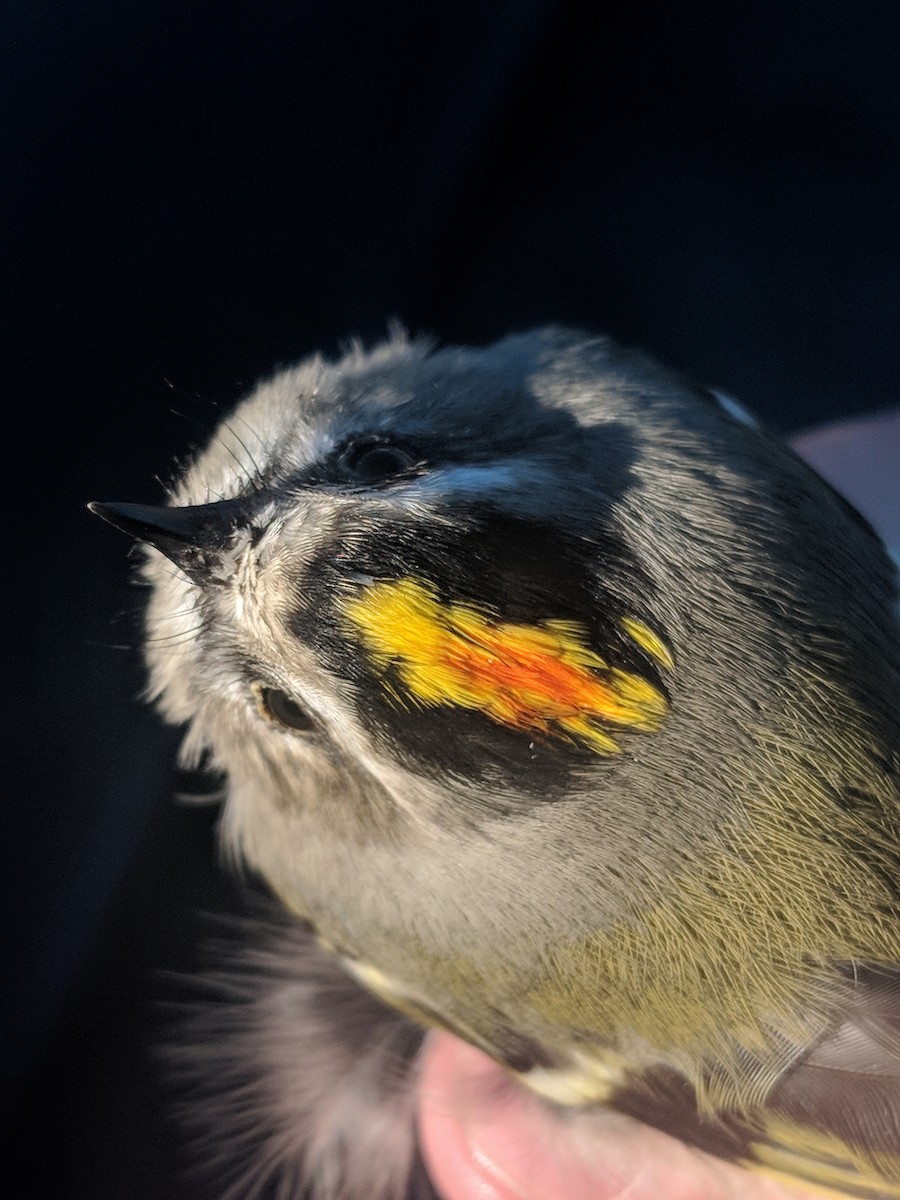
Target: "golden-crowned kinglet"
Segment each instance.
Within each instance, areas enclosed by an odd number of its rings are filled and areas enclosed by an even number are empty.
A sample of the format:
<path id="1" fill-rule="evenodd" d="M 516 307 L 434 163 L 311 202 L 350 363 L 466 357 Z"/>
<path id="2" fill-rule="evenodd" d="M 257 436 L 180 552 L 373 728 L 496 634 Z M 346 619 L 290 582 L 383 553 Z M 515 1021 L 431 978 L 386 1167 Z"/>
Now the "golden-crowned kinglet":
<path id="1" fill-rule="evenodd" d="M 238 407 L 171 489 L 168 506 L 94 505 L 100 515 L 149 544 L 142 575 L 150 585 L 147 650 L 152 694 L 168 721 L 187 725 L 186 759 L 207 755 L 228 777 L 221 836 L 361 985 L 414 1021 L 456 1031 L 557 1105 L 611 1105 L 725 1158 L 853 1196 L 900 1197 L 900 662 L 893 565 L 867 523 L 785 445 L 728 402 L 604 338 L 553 328 L 510 337 L 486 349 L 438 348 L 398 334 L 369 352 L 357 347 L 333 363 L 315 357 L 266 381 Z"/>

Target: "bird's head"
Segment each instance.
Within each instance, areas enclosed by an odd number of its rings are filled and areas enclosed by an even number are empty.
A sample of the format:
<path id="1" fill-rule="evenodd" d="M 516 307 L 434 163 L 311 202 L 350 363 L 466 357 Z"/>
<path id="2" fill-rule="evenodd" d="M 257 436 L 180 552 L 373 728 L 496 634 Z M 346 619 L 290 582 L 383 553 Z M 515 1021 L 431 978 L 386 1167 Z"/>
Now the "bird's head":
<path id="1" fill-rule="evenodd" d="M 895 585 L 889 561 L 868 526 L 782 443 L 713 395 L 603 338 L 550 328 L 506 339 L 487 349 L 437 349 L 398 335 L 370 352 L 355 347 L 333 364 L 316 357 L 265 382 L 237 408 L 177 482 L 165 507 L 100 506 L 101 514 L 150 545 L 143 571 L 152 588 L 147 620 L 151 689 L 168 719 L 189 725 L 187 754 L 207 752 L 229 778 L 225 836 L 291 905 L 352 958 L 376 944 L 427 944 L 433 962 L 487 950 L 547 957 L 563 935 L 573 944 L 657 910 L 686 929 L 696 916 L 671 899 L 695 896 L 720 913 L 720 958 L 742 930 L 736 904 L 745 891 L 799 857 L 821 825 L 837 862 L 869 817 L 847 813 L 896 798 L 888 749 L 896 735 L 897 651 L 884 617 Z M 834 877 L 828 851 L 809 875 L 810 905 L 821 905 Z"/>

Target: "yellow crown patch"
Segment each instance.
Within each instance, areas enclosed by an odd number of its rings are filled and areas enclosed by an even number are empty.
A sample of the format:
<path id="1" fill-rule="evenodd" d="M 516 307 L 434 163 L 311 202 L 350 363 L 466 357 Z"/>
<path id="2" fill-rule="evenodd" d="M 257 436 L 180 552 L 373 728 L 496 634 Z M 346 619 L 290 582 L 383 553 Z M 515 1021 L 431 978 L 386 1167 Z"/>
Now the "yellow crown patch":
<path id="1" fill-rule="evenodd" d="M 578 622 L 550 619 L 534 626 L 502 622 L 470 603 L 442 604 L 433 585 L 411 577 L 373 583 L 344 604 L 344 611 L 361 636 L 370 660 L 383 673 L 392 665 L 411 702 L 427 706 L 454 705 L 481 712 L 499 724 L 517 730 L 561 737 L 603 754 L 615 754 L 620 747 L 607 726 L 651 732 L 659 727 L 669 707 L 663 694 L 641 675 L 611 666 L 587 644 L 587 631 Z M 662 642 L 638 621 L 622 622 L 622 629 L 646 651 L 648 638 L 662 666 L 672 662 Z M 385 684 L 386 694 L 403 703 L 395 688 Z"/>

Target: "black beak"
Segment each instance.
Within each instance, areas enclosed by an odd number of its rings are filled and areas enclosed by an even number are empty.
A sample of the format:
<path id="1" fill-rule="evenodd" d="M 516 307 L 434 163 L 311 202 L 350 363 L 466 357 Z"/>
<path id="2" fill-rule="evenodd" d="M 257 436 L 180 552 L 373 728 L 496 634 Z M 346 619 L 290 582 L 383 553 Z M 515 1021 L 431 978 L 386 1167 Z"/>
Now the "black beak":
<path id="1" fill-rule="evenodd" d="M 223 501 L 204 505 L 179 507 L 148 506 L 123 503 L 88 503 L 88 509 L 122 531 L 157 548 L 200 586 L 213 582 L 213 572 L 234 531 L 242 522 L 243 512 L 235 502 Z"/>

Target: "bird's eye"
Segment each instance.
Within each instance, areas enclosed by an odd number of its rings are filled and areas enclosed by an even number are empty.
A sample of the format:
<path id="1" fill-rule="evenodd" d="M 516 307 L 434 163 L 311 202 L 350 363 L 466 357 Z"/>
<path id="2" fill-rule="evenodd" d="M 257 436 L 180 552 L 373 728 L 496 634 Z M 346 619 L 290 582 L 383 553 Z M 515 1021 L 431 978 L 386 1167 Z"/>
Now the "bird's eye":
<path id="1" fill-rule="evenodd" d="M 341 464 L 345 471 L 361 482 L 374 484 L 388 481 L 403 475 L 419 464 L 420 460 L 412 451 L 404 447 L 376 437 L 366 437 L 358 440 L 347 446 L 341 457 Z"/>
<path id="2" fill-rule="evenodd" d="M 292 730 L 304 732 L 314 731 L 316 727 L 312 718 L 295 700 L 279 689 L 268 687 L 260 683 L 255 683 L 251 686 L 259 712 L 266 718 Z"/>

